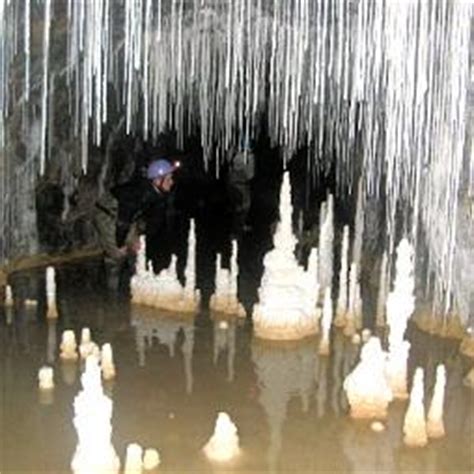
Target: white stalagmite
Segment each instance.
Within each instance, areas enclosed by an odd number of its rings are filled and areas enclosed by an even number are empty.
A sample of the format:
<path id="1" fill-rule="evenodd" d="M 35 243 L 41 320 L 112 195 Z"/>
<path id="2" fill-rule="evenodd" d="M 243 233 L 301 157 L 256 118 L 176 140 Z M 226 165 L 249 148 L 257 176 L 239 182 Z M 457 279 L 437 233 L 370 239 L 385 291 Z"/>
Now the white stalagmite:
<path id="1" fill-rule="evenodd" d="M 323 309 L 321 321 L 321 334 L 322 332 L 319 348 L 319 353 L 323 355 L 328 355 L 330 351 L 330 331 L 332 322 L 333 312 L 331 293 L 331 288 L 327 287 L 325 291 Z"/>
<path id="2" fill-rule="evenodd" d="M 227 462 L 237 457 L 240 453 L 239 440 L 237 432 L 237 428 L 227 413 L 223 412 L 219 412 L 216 422 L 214 432 L 208 442 L 203 449 L 207 457 L 211 460 L 221 462 Z"/>
<path id="3" fill-rule="evenodd" d="M 54 371 L 52 367 L 44 366 L 39 369 L 38 375 L 39 389 L 42 390 L 50 390 L 54 388 Z"/>
<path id="4" fill-rule="evenodd" d="M 13 301 L 12 290 L 11 286 L 7 284 L 6 286 L 5 293 L 5 306 L 10 308 L 12 307 L 14 302 Z"/>
<path id="5" fill-rule="evenodd" d="M 441 438 L 445 436 L 445 431 L 443 419 L 444 404 L 446 380 L 446 370 L 444 365 L 438 365 L 436 372 L 436 379 L 433 396 L 431 402 L 428 413 L 427 422 L 427 434 L 429 438 Z"/>
<path id="6" fill-rule="evenodd" d="M 407 386 L 407 363 L 410 346 L 410 343 L 404 339 L 404 335 L 407 325 L 408 320 L 411 316 L 414 309 L 415 302 L 414 291 L 414 258 L 413 249 L 407 239 L 402 239 L 397 248 L 396 271 L 394 286 L 393 290 L 389 295 L 387 301 L 387 323 L 389 327 L 389 334 L 388 338 L 389 346 L 386 373 L 394 394 L 396 398 L 404 399 L 408 397 Z"/>
<path id="7" fill-rule="evenodd" d="M 360 177 L 357 189 L 357 201 L 355 218 L 354 229 L 354 238 L 352 250 L 351 261 L 357 264 L 358 271 L 360 275 L 361 262 L 362 252 L 362 241 L 364 229 L 364 192 L 363 181 Z"/>
<path id="8" fill-rule="evenodd" d="M 415 372 L 413 384 L 410 396 L 409 406 L 405 415 L 403 428 L 404 438 L 404 443 L 410 447 L 422 447 L 427 445 L 428 441 L 425 418 L 424 397 L 424 390 L 423 385 L 424 373 L 422 368 L 417 368 Z"/>
<path id="9" fill-rule="evenodd" d="M 160 456 L 158 451 L 156 449 L 152 448 L 147 448 L 144 453 L 143 458 L 143 468 L 146 470 L 152 470 L 158 467 L 161 462 Z"/>
<path id="10" fill-rule="evenodd" d="M 112 347 L 110 343 L 103 343 L 101 351 L 101 368 L 103 377 L 106 381 L 114 378 L 116 374 L 115 366 L 114 363 Z"/>
<path id="11" fill-rule="evenodd" d="M 81 341 L 79 347 L 79 352 L 82 359 L 87 359 L 88 355 L 93 355 L 99 358 L 99 352 L 100 352 L 99 348 L 96 343 L 92 341 L 90 329 L 84 326 L 81 331 Z"/>
<path id="12" fill-rule="evenodd" d="M 336 310 L 336 315 L 334 321 L 335 326 L 342 327 L 345 323 L 345 319 L 348 308 L 348 262 L 349 240 L 349 226 L 345 225 L 343 229 L 342 245 L 341 250 L 341 265 L 339 275 L 339 289 Z"/>
<path id="13" fill-rule="evenodd" d="M 193 313 L 198 309 L 200 296 L 199 291 L 195 289 L 195 247 L 196 245 L 194 219 L 191 219 L 189 235 L 188 236 L 188 250 L 187 263 L 185 271 L 186 285 L 182 286 L 178 278 L 176 269 L 177 259 L 175 255 L 172 255 L 170 264 L 168 268 L 164 269 L 157 275 L 155 275 L 150 262 L 146 265 L 146 249 L 144 237 L 141 237 L 141 243 L 139 252 L 137 258 L 136 271 L 131 280 L 131 285 L 132 303 L 145 305 L 168 311 L 175 312 Z"/>
<path id="14" fill-rule="evenodd" d="M 294 254 L 296 239 L 292 230 L 292 219 L 291 191 L 289 173 L 285 171 L 280 193 L 280 219 L 274 237 L 274 248 L 264 258 L 264 273 L 259 291 L 259 302 L 254 307 L 253 317 L 255 334 L 261 338 L 279 340 L 294 340 L 317 334 L 319 313 L 316 307 L 317 296 L 314 291 L 315 287 L 314 276 L 307 272 L 299 266 Z"/>
<path id="15" fill-rule="evenodd" d="M 353 336 L 358 328 L 358 317 L 357 313 L 358 307 L 358 288 L 359 290 L 357 263 L 353 262 L 350 267 L 349 280 L 349 297 L 348 308 L 346 313 L 344 330 L 344 334 L 349 337 Z"/>
<path id="16" fill-rule="evenodd" d="M 343 386 L 348 398 L 350 406 L 350 415 L 354 418 L 368 418 L 385 419 L 387 415 L 387 408 L 393 397 L 391 389 L 385 378 L 385 364 L 386 354 L 382 349 L 379 338 L 375 337 L 371 337 L 367 343 L 362 347 L 360 361 L 351 373 L 345 378 Z"/>
<path id="17" fill-rule="evenodd" d="M 75 474 L 89 474 L 118 473 L 120 466 L 120 461 L 111 442 L 112 428 L 111 424 L 112 410 L 112 400 L 103 393 L 100 370 L 97 359 L 92 356 L 86 359 L 86 367 L 84 372 L 81 376 L 82 391 L 74 399 L 74 424 L 78 438 L 78 442 L 74 456 L 71 463 L 71 468 Z"/>
<path id="18" fill-rule="evenodd" d="M 76 338 L 73 330 L 65 330 L 62 334 L 62 340 L 60 346 L 60 358 L 64 360 L 75 360 L 78 358 Z"/>
<path id="19" fill-rule="evenodd" d="M 127 445 L 126 454 L 126 459 L 124 469 L 124 474 L 141 474 L 143 469 L 143 463 L 142 459 L 143 453 L 143 448 L 137 443 L 131 443 Z"/>
<path id="20" fill-rule="evenodd" d="M 183 301 L 180 310 L 193 312 L 198 309 L 200 300 L 200 292 L 195 288 L 196 278 L 195 264 L 196 254 L 196 242 L 195 219 L 190 219 L 190 227 L 188 236 L 187 259 L 185 271 L 185 277 L 186 281 L 183 293 Z"/>
<path id="21" fill-rule="evenodd" d="M 46 282 L 47 304 L 47 319 L 54 319 L 58 317 L 57 307 L 56 300 L 56 291 L 55 270 L 53 266 L 48 266 L 46 270 Z"/>
<path id="22" fill-rule="evenodd" d="M 321 206 L 321 216 L 320 220 L 321 224 L 320 228 L 319 247 L 319 280 L 320 288 L 332 287 L 333 271 L 333 265 L 334 253 L 333 249 L 334 245 L 334 199 L 332 194 L 329 194 L 327 202 L 323 203 Z"/>

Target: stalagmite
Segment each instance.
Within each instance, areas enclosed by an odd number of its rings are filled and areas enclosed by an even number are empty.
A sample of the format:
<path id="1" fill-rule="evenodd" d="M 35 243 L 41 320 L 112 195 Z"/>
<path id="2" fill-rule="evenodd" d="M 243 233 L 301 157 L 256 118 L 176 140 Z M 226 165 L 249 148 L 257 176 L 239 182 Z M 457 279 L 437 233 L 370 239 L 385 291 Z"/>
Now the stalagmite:
<path id="1" fill-rule="evenodd" d="M 457 289 L 453 282 L 458 232 L 453 216 L 458 214 L 464 189 L 472 190 L 473 160 L 468 154 L 470 57 L 472 6 L 470 1 L 344 2 L 327 5 L 322 1 L 287 2 L 269 7 L 266 2 L 236 1 L 209 2 L 198 0 L 176 2 L 126 1 L 68 2 L 67 13 L 56 22 L 55 1 L 26 2 L 20 15 L 17 0 L 0 0 L 0 108 L 0 151 L 6 162 L 1 165 L 6 177 L 0 184 L 0 233 L 3 237 L 0 261 L 14 257 L 17 241 L 32 230 L 18 223 L 22 209 L 34 208 L 34 193 L 20 200 L 23 188 L 14 177 L 27 175 L 34 189 L 37 176 L 48 170 L 45 163 L 59 126 L 65 126 L 64 136 L 78 137 L 77 161 L 63 165 L 69 174 L 80 167 L 86 173 L 91 144 L 98 145 L 117 116 L 124 118 L 124 133 L 156 143 L 163 132 L 177 132 L 177 147 L 199 134 L 206 170 L 212 157 L 226 157 L 244 137 L 256 138 L 264 115 L 271 146 L 279 146 L 286 161 L 302 148 L 308 147 L 308 170 L 315 168 L 325 176 L 334 174 L 336 191 L 351 197 L 358 186 L 357 199 L 383 196 L 387 213 L 389 249 L 396 235 L 397 210 L 402 202 L 413 225 L 409 232 L 418 239 L 418 226 L 424 227 L 429 253 L 429 269 L 441 283 L 434 297 L 436 308 L 447 314 Z M 70 122 L 54 122 L 54 75 L 64 75 Z M 24 161 L 15 158 L 16 129 L 28 131 L 37 115 L 39 153 L 35 153 L 28 133 L 22 138 L 27 147 Z M 358 251 L 364 212 L 357 212 L 352 260 L 360 266 Z M 32 25 L 40 25 L 39 42 L 31 36 Z M 360 157 L 362 167 L 354 166 L 354 156 Z"/>
<path id="2" fill-rule="evenodd" d="M 357 319 L 358 317 L 356 313 L 358 309 L 358 301 L 357 303 L 358 295 L 357 293 L 359 288 L 358 281 L 358 274 L 357 265 L 354 261 L 350 266 L 349 281 L 349 302 L 348 307 L 345 318 L 344 335 L 351 337 L 354 335 L 357 329 Z"/>
<path id="3" fill-rule="evenodd" d="M 410 396 L 409 406 L 405 415 L 403 430 L 404 436 L 404 443 L 410 447 L 423 447 L 427 445 L 428 441 L 426 428 L 424 401 L 423 402 L 424 394 L 423 381 L 424 373 L 422 368 L 417 368 L 415 372 L 413 384 Z"/>
<path id="4" fill-rule="evenodd" d="M 200 290 L 195 289 L 196 273 L 195 269 L 196 249 L 196 243 L 195 220 L 191 218 L 190 223 L 190 227 L 188 236 L 187 259 L 185 273 L 186 283 L 183 292 L 182 302 L 180 306 L 180 311 L 194 313 L 199 308 L 200 300 Z"/>
<path id="5" fill-rule="evenodd" d="M 93 355 L 97 356 L 99 352 L 98 346 L 92 341 L 91 337 L 90 328 L 84 327 L 81 331 L 81 341 L 79 347 L 79 352 L 82 359 L 87 359 L 88 355 Z"/>
<path id="6" fill-rule="evenodd" d="M 172 312 L 194 313 L 199 308 L 200 295 L 199 290 L 195 290 L 195 235 L 194 220 L 191 218 L 188 240 L 188 250 L 187 263 L 185 271 L 186 285 L 182 286 L 178 278 L 176 269 L 177 259 L 175 255 L 172 255 L 170 264 L 168 268 L 164 269 L 157 275 L 154 274 L 150 261 L 146 266 L 146 246 L 144 237 L 141 238 L 141 243 L 137 258 L 136 271 L 130 282 L 132 297 L 132 303 L 145 305 Z"/>
<path id="7" fill-rule="evenodd" d="M 427 434 L 429 438 L 440 438 L 444 437 L 445 433 L 443 418 L 443 409 L 445 393 L 446 377 L 445 365 L 438 365 L 436 372 L 436 380 L 433 395 L 428 413 L 427 422 Z"/>
<path id="8" fill-rule="evenodd" d="M 325 292 L 324 301 L 323 311 L 321 321 L 321 332 L 322 334 L 319 347 L 319 353 L 322 355 L 328 355 L 330 351 L 329 339 L 333 313 L 331 293 L 331 288 L 327 287 Z"/>
<path id="9" fill-rule="evenodd" d="M 86 359 L 86 368 L 81 377 L 82 390 L 76 397 L 74 401 L 74 424 L 78 437 L 78 444 L 71 464 L 71 468 L 75 474 L 89 474 L 118 473 L 120 466 L 120 461 L 111 442 L 112 428 L 111 424 L 112 410 L 112 402 L 103 392 L 100 370 L 97 359 L 91 356 Z"/>
<path id="10" fill-rule="evenodd" d="M 152 470 L 158 467 L 161 462 L 160 456 L 157 450 L 152 448 L 147 448 L 144 453 L 143 460 L 143 468 L 146 470 Z"/>
<path id="11" fill-rule="evenodd" d="M 127 445 L 126 454 L 126 458 L 124 470 L 124 474 L 142 474 L 143 464 L 142 458 L 143 452 L 143 448 L 139 444 L 135 443 L 131 443 Z"/>
<path id="12" fill-rule="evenodd" d="M 347 395 L 351 409 L 349 414 L 354 418 L 370 418 L 385 419 L 387 415 L 387 408 L 393 397 L 392 392 L 385 378 L 385 364 L 386 354 L 382 349 L 380 341 L 377 337 L 371 337 L 367 343 L 362 347 L 360 361 L 353 371 L 347 376 L 344 382 L 344 389 Z"/>
<path id="13" fill-rule="evenodd" d="M 14 302 L 12 294 L 12 290 L 11 286 L 7 284 L 6 287 L 5 299 L 5 303 L 6 321 L 7 325 L 11 325 L 13 321 L 13 310 Z"/>
<path id="14" fill-rule="evenodd" d="M 389 328 L 389 347 L 386 372 L 395 397 L 400 399 L 404 399 L 408 397 L 406 376 L 407 372 L 407 362 L 410 344 L 407 340 L 403 340 L 408 320 L 411 316 L 414 309 L 415 302 L 414 291 L 414 257 L 413 248 L 406 239 L 402 239 L 397 248 L 396 273 L 394 287 L 393 291 L 389 294 L 387 302 L 387 321 Z"/>
<path id="15" fill-rule="evenodd" d="M 345 323 L 345 319 L 348 307 L 348 262 L 349 240 L 349 226 L 345 224 L 343 231 L 341 254 L 341 265 L 339 275 L 339 290 L 336 311 L 336 315 L 334 321 L 334 325 L 341 328 Z"/>
<path id="16" fill-rule="evenodd" d="M 216 264 L 216 274 L 215 291 L 210 300 L 210 309 L 215 312 L 225 315 L 234 316 L 245 316 L 245 310 L 237 298 L 237 284 L 236 280 L 237 276 L 235 268 L 230 270 L 222 268 L 221 254 L 218 254 Z M 232 265 L 236 265 L 235 260 Z"/>
<path id="17" fill-rule="evenodd" d="M 101 368 L 103 377 L 106 381 L 114 378 L 116 374 L 114 362 L 113 357 L 112 347 L 110 343 L 106 343 L 102 345 L 101 354 Z"/>
<path id="18" fill-rule="evenodd" d="M 54 388 L 54 372 L 52 367 L 44 366 L 39 369 L 38 375 L 39 389 L 42 390 L 50 390 Z"/>
<path id="19" fill-rule="evenodd" d="M 227 413 L 219 412 L 216 422 L 214 432 L 208 442 L 203 449 L 207 457 L 211 460 L 221 462 L 227 462 L 237 457 L 240 453 L 239 440 L 237 432 L 237 428 Z"/>
<path id="20" fill-rule="evenodd" d="M 313 276 L 298 265 L 294 253 L 296 239 L 293 233 L 291 215 L 292 211 L 289 173 L 285 172 L 280 193 L 280 218 L 274 238 L 274 248 L 264 257 L 264 273 L 259 291 L 259 302 L 255 305 L 253 315 L 254 329 L 257 336 L 264 339 L 287 340 L 294 340 L 317 334 L 319 313 L 316 308 L 317 295 L 314 294 L 315 284 Z"/>
<path id="21" fill-rule="evenodd" d="M 13 301 L 12 290 L 11 286 L 7 284 L 5 290 L 5 306 L 8 307 L 12 307 L 14 302 Z"/>
<path id="22" fill-rule="evenodd" d="M 320 288 L 332 287 L 334 251 L 334 199 L 332 194 L 329 194 L 327 202 L 323 203 L 321 207 L 321 222 L 319 242 L 319 257 L 318 261 L 319 265 L 319 279 Z"/>
<path id="23" fill-rule="evenodd" d="M 47 319 L 53 319 L 58 317 L 57 307 L 56 300 L 56 290 L 55 271 L 54 267 L 48 266 L 46 272 L 46 282 L 47 304 Z"/>
<path id="24" fill-rule="evenodd" d="M 62 336 L 62 341 L 60 347 L 60 358 L 64 360 L 75 360 L 78 358 L 76 338 L 73 330 L 64 330 Z"/>

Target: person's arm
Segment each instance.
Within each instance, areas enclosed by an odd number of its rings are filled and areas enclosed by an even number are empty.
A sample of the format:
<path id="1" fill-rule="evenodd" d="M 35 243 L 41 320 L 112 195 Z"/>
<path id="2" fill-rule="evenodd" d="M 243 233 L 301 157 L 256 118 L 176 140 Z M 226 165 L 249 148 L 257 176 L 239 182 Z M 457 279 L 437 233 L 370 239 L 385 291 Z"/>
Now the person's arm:
<path id="1" fill-rule="evenodd" d="M 116 243 L 117 247 L 122 248 L 125 246 L 127 236 L 134 221 L 136 215 L 138 211 L 137 206 L 137 202 L 136 189 L 129 183 L 115 188 L 111 191 L 118 201 L 118 210 L 116 224 Z"/>

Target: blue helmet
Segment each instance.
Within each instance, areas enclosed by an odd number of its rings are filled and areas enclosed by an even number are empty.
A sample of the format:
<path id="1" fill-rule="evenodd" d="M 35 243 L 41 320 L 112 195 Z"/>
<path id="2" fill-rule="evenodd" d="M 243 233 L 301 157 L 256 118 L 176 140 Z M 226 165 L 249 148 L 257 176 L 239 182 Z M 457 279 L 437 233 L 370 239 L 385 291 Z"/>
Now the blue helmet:
<path id="1" fill-rule="evenodd" d="M 172 163 L 165 159 L 158 159 L 153 161 L 148 165 L 147 174 L 147 179 L 153 180 L 157 178 L 161 178 L 173 173 L 180 165 L 176 163 Z"/>

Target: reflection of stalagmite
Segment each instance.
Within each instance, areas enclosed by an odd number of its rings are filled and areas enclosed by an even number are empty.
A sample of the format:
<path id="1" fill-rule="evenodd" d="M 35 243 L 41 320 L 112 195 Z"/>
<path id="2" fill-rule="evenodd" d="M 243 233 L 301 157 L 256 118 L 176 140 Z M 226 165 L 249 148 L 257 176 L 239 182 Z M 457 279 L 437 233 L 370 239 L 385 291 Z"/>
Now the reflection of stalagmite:
<path id="1" fill-rule="evenodd" d="M 259 401 L 266 414 L 270 431 L 270 445 L 267 455 L 270 471 L 274 470 L 281 452 L 282 436 L 282 428 L 286 416 L 288 404 L 291 398 L 299 393 L 303 401 L 303 410 L 307 408 L 305 400 L 309 398 L 310 392 L 314 390 L 314 382 L 316 370 L 317 352 L 313 341 L 268 343 L 256 338 L 252 345 L 252 359 L 254 363 L 260 391 Z"/>
<path id="2" fill-rule="evenodd" d="M 343 374 L 344 364 L 344 345 L 345 339 L 340 330 L 335 330 L 333 339 L 332 364 L 332 390 L 330 399 L 333 410 L 336 415 L 339 415 L 340 411 L 340 403 L 341 391 L 343 395 L 342 385 L 343 377 L 347 374 Z"/>
<path id="3" fill-rule="evenodd" d="M 423 447 L 428 443 L 428 439 L 426 430 L 425 411 L 423 401 L 424 396 L 423 381 L 423 369 L 417 368 L 415 372 L 413 384 L 410 396 L 409 405 L 405 417 L 403 429 L 404 437 L 404 442 L 407 446 L 414 447 Z"/>
<path id="4" fill-rule="evenodd" d="M 386 373 L 393 392 L 396 398 L 404 399 L 408 397 L 406 385 L 407 369 L 407 362 L 410 345 L 408 341 L 404 340 L 404 334 L 407 326 L 407 322 L 411 315 L 414 309 L 414 261 L 413 248 L 406 239 L 403 239 L 397 248 L 396 273 L 394 287 L 393 291 L 389 295 L 387 301 L 387 322 L 390 329 L 388 338 L 389 342 L 389 352 L 387 362 Z"/>
<path id="5" fill-rule="evenodd" d="M 318 380 L 318 384 L 316 396 L 317 406 L 317 415 L 319 419 L 324 416 L 326 412 L 327 396 L 327 387 L 328 383 L 327 382 L 328 362 L 327 358 L 319 358 L 319 368 L 317 380 Z"/>
<path id="6" fill-rule="evenodd" d="M 136 345 L 139 361 L 141 367 L 145 366 L 146 360 L 146 351 L 152 344 L 153 338 L 158 339 L 158 342 L 167 346 L 169 351 L 170 357 L 174 357 L 175 353 L 175 348 L 180 330 L 183 330 L 184 338 L 181 348 L 184 361 L 184 368 L 187 393 L 191 393 L 193 384 L 192 369 L 192 359 L 194 343 L 194 326 L 193 321 L 186 317 L 181 319 L 171 316 L 167 317 L 157 316 L 153 310 L 141 306 L 140 310 L 135 310 L 132 314 L 131 324 L 135 327 L 135 335 Z"/>
<path id="7" fill-rule="evenodd" d="M 49 364 L 53 364 L 55 360 L 56 349 L 57 343 L 56 324 L 56 320 L 48 320 L 48 325 L 47 348 L 47 354 L 46 359 Z"/>
<path id="8" fill-rule="evenodd" d="M 323 311 L 321 322 L 322 334 L 319 347 L 319 353 L 322 355 L 328 355 L 330 351 L 329 342 L 330 332 L 332 320 L 332 314 L 333 312 L 331 294 L 331 288 L 327 287 L 325 291 Z"/>
<path id="9" fill-rule="evenodd" d="M 436 372 L 436 379 L 432 401 L 428 412 L 427 425 L 427 434 L 429 438 L 440 438 L 444 436 L 445 432 L 443 418 L 443 409 L 445 392 L 446 378 L 446 371 L 444 365 L 438 365 Z"/>
<path id="10" fill-rule="evenodd" d="M 296 239 L 293 233 L 291 215 L 292 211 L 291 200 L 291 192 L 288 171 L 284 175 L 280 196 L 280 219 L 274 238 L 274 249 L 267 254 L 264 259 L 264 265 L 265 269 L 259 293 L 259 303 L 255 305 L 253 316 L 255 334 L 262 339 L 286 340 L 296 340 L 317 333 L 319 313 L 316 308 L 315 282 L 310 272 L 305 272 L 303 268 L 299 266 L 294 254 Z"/>
<path id="11" fill-rule="evenodd" d="M 387 415 L 387 406 L 393 397 L 392 392 L 385 378 L 385 364 L 386 354 L 381 347 L 380 340 L 376 337 L 372 337 L 363 347 L 361 353 L 361 359 L 359 363 L 355 368 L 346 378 L 344 382 L 344 386 L 351 408 L 351 416 L 354 418 L 377 418 L 384 419 Z"/>
<path id="12" fill-rule="evenodd" d="M 184 362 L 184 366 L 186 389 L 186 393 L 191 394 L 193 390 L 193 379 L 192 362 L 193 358 L 194 338 L 194 324 L 183 326 L 184 340 L 181 349 L 183 354 Z"/>
<path id="13" fill-rule="evenodd" d="M 343 231 L 341 254 L 341 266 L 339 276 L 339 290 L 336 311 L 336 315 L 334 321 L 334 325 L 338 327 L 344 326 L 348 303 L 348 289 L 347 285 L 348 271 L 348 260 L 349 238 L 349 226 L 345 225 Z"/>
<path id="14" fill-rule="evenodd" d="M 78 444 L 71 465 L 73 473 L 86 474 L 118 473 L 121 464 L 111 442 L 111 433 L 112 401 L 103 392 L 100 370 L 97 359 L 91 355 L 86 361 L 86 368 L 81 377 L 83 390 L 77 395 L 74 401 L 74 424 L 78 437 Z"/>
<path id="15" fill-rule="evenodd" d="M 54 319 L 58 317 L 57 307 L 56 300 L 56 290 L 55 271 L 54 267 L 48 266 L 46 272 L 46 282 L 47 304 L 47 319 Z"/>
<path id="16" fill-rule="evenodd" d="M 237 457 L 240 453 L 239 440 L 237 432 L 237 428 L 227 413 L 220 412 L 216 421 L 214 433 L 203 449 L 207 457 L 213 461 L 224 462 L 229 461 Z"/>
<path id="17" fill-rule="evenodd" d="M 228 373 L 227 376 L 229 382 L 233 381 L 234 377 L 235 342 L 236 326 L 234 321 L 229 322 L 225 321 L 214 321 L 214 346 L 213 363 L 216 365 L 221 352 L 225 352 L 227 349 L 227 369 Z"/>

